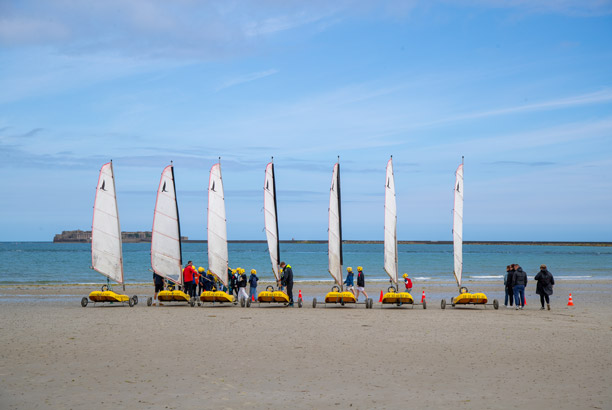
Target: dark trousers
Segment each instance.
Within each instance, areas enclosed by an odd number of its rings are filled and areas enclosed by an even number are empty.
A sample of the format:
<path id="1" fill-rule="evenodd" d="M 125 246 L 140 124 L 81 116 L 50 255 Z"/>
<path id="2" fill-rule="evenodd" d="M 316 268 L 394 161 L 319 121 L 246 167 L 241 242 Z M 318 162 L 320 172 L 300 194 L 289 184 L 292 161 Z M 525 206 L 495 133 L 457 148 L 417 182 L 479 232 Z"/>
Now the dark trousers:
<path id="1" fill-rule="evenodd" d="M 523 285 L 515 285 L 513 288 L 515 298 L 515 302 L 516 306 L 524 307 L 525 303 L 525 286 Z"/>
<path id="2" fill-rule="evenodd" d="M 505 300 L 504 305 L 506 305 L 507 306 L 509 302 L 509 306 L 513 306 L 513 299 L 514 301 L 513 293 L 513 289 L 509 287 L 506 287 L 505 290 Z"/>
<path id="3" fill-rule="evenodd" d="M 291 284 L 287 284 L 286 289 L 287 289 L 287 293 L 289 297 L 290 302 L 292 305 L 293 301 L 293 283 L 289 283 Z"/>
<path id="4" fill-rule="evenodd" d="M 544 305 L 545 300 L 548 305 L 550 303 L 549 299 L 549 295 L 547 294 L 540 294 L 540 298 L 542 309 L 544 306 Z"/>
<path id="5" fill-rule="evenodd" d="M 186 293 L 191 297 L 195 297 L 196 287 L 195 282 L 186 282 L 185 285 Z"/>

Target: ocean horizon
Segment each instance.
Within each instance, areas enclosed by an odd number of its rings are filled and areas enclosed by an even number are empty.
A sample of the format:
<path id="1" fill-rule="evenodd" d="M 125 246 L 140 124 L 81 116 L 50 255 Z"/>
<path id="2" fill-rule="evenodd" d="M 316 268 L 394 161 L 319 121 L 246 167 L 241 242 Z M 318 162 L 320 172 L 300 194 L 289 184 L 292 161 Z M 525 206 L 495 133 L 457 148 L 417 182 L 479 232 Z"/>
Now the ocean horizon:
<path id="1" fill-rule="evenodd" d="M 499 244 L 472 244 L 468 242 L 464 244 L 464 283 L 488 281 L 494 282 L 502 280 L 506 265 L 517 262 L 532 278 L 537 272 L 541 263 L 545 263 L 558 280 L 585 280 L 612 279 L 612 246 L 569 245 Z M 105 282 L 104 276 L 90 269 L 91 262 L 90 243 L 20 242 L 0 242 L 0 285 L 23 284 L 84 284 Z M 454 282 L 453 271 L 453 250 L 451 244 L 400 244 L 398 246 L 399 271 L 408 273 L 413 281 L 428 282 Z M 281 259 L 292 265 L 296 281 L 303 282 L 332 281 L 327 269 L 328 265 L 326 240 L 317 243 L 281 242 Z M 230 266 L 234 268 L 240 266 L 247 270 L 256 269 L 262 281 L 273 281 L 271 263 L 265 241 L 233 241 L 228 244 Z M 385 282 L 389 280 L 383 269 L 383 245 L 379 243 L 354 243 L 344 241 L 344 268 L 363 266 L 367 280 L 373 282 Z M 124 277 L 125 283 L 150 283 L 152 274 L 150 263 L 150 243 L 123 243 Z M 207 267 L 207 250 L 204 242 L 189 242 L 182 245 L 183 264 L 192 259 L 197 267 Z"/>

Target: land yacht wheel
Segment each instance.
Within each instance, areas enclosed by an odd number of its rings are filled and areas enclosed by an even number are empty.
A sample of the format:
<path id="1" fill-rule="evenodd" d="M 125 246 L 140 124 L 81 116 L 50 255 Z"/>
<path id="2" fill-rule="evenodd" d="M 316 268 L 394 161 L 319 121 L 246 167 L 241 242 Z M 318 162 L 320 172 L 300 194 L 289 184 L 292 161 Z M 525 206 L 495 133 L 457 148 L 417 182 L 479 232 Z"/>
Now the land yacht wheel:
<path id="1" fill-rule="evenodd" d="M 244 298 L 240 298 L 240 306 L 244 308 L 245 306 L 245 300 Z"/>
<path id="2" fill-rule="evenodd" d="M 193 307 L 194 307 L 196 303 L 195 298 L 192 297 L 191 299 L 190 297 L 189 304 L 192 308 Z"/>
<path id="3" fill-rule="evenodd" d="M 494 299 L 493 302 L 493 306 L 496 311 L 499 307 L 499 303 L 497 299 Z"/>
<path id="4" fill-rule="evenodd" d="M 128 302 L 129 307 L 134 307 L 135 304 L 133 299 L 131 297 L 130 299 L 129 297 Z"/>
<path id="5" fill-rule="evenodd" d="M 139 301 L 137 295 L 133 295 L 132 299 L 134 300 L 135 305 L 137 305 Z"/>
<path id="6" fill-rule="evenodd" d="M 313 298 L 312 306 L 314 310 L 314 308 L 316 308 L 317 303 L 317 299 L 315 298 Z"/>
<path id="7" fill-rule="evenodd" d="M 443 311 L 446 307 L 446 301 L 447 300 L 443 299 L 441 301 L 441 308 Z"/>
<path id="8" fill-rule="evenodd" d="M 147 306 L 152 306 L 153 300 L 153 298 L 152 297 L 148 297 L 147 300 Z"/>
<path id="9" fill-rule="evenodd" d="M 246 307 L 248 308 L 250 307 L 252 302 L 251 303 L 251 299 L 247 299 L 246 302 Z"/>
<path id="10" fill-rule="evenodd" d="M 425 306 L 427 306 L 426 301 L 424 301 L 422 302 L 423 308 L 424 309 L 428 308 Z"/>
<path id="11" fill-rule="evenodd" d="M 299 298 L 298 301 L 298 307 L 301 308 L 302 308 L 303 304 L 303 302 L 302 298 Z"/>
<path id="12" fill-rule="evenodd" d="M 81 305 L 82 307 L 86 307 L 88 304 L 88 299 L 87 297 L 83 297 L 81 300 Z"/>

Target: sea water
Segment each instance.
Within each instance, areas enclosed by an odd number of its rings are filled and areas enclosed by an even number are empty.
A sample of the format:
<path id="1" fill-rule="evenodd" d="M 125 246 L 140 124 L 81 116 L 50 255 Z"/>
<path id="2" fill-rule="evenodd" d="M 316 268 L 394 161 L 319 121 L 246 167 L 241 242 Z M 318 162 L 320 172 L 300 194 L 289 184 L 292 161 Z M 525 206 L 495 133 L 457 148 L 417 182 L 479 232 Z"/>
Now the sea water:
<path id="1" fill-rule="evenodd" d="M 579 246 L 500 245 L 463 245 L 464 267 L 463 282 L 478 281 L 500 281 L 507 265 L 517 262 L 532 277 L 538 272 L 540 264 L 546 264 L 557 280 L 585 280 L 612 279 L 612 247 Z M 0 284 L 33 283 L 43 284 L 76 283 L 101 283 L 105 281 L 104 277 L 91 269 L 91 245 L 85 243 L 5 242 L 0 244 Z M 399 274 L 407 272 L 414 281 L 453 282 L 453 245 L 443 244 L 399 244 L 398 248 Z M 328 272 L 327 243 L 281 243 L 281 259 L 293 267 L 295 281 L 330 281 L 331 277 Z M 383 269 L 383 244 L 343 244 L 344 267 L 363 267 L 368 281 L 387 281 L 388 277 Z M 273 275 L 266 243 L 229 243 L 229 263 L 232 268 L 239 266 L 247 270 L 256 269 L 261 280 L 273 280 Z M 125 282 L 130 283 L 151 283 L 150 243 L 123 243 Z M 182 247 L 183 261 L 193 260 L 195 266 L 207 267 L 207 243 L 184 243 Z"/>

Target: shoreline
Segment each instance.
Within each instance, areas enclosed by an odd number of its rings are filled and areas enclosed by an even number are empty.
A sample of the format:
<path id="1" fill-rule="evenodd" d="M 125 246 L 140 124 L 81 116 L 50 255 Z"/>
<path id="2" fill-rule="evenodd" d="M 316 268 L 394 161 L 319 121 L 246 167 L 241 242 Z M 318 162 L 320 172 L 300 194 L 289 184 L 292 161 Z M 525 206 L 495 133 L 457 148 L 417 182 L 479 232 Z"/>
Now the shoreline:
<path id="1" fill-rule="evenodd" d="M 464 241 L 463 244 L 467 246 L 472 245 L 490 245 L 513 246 L 559 246 L 612 247 L 612 242 L 604 241 L 486 241 L 477 240 L 473 241 Z M 451 245 L 454 243 L 449 240 L 430 241 L 422 240 L 398 240 L 398 244 L 403 245 Z M 0 243 L 67 243 L 71 244 L 80 243 L 92 243 L 88 241 L 75 240 L 75 241 L 66 240 L 60 241 L 0 241 Z M 326 244 L 328 240 L 280 240 L 280 243 L 287 244 Z M 343 244 L 383 244 L 383 240 L 343 240 Z M 257 243 L 266 244 L 267 240 L 228 240 L 228 243 Z M 207 243 L 207 240 L 192 239 L 194 240 L 183 240 L 182 243 Z M 131 240 L 122 242 L 125 244 L 132 243 L 152 243 L 149 241 L 141 241 Z"/>

